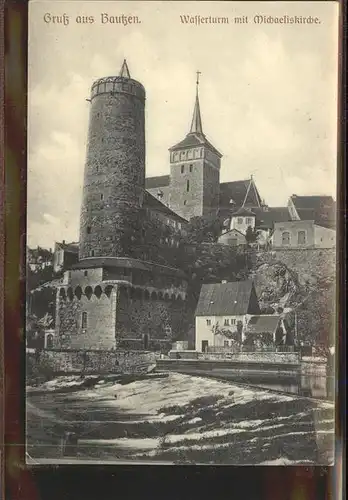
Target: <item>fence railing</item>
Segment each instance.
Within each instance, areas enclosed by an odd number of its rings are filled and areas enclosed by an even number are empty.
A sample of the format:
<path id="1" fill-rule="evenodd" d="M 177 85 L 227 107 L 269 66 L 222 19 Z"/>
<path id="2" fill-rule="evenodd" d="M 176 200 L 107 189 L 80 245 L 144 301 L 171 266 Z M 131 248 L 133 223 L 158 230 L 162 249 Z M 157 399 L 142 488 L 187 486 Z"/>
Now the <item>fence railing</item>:
<path id="1" fill-rule="evenodd" d="M 266 352 L 274 352 L 278 353 L 287 352 L 291 353 L 296 351 L 294 346 L 289 346 L 283 345 L 285 346 L 262 346 L 258 347 L 250 346 L 231 346 L 227 347 L 221 346 L 208 346 L 206 353 L 240 353 L 261 352 L 259 353 Z"/>

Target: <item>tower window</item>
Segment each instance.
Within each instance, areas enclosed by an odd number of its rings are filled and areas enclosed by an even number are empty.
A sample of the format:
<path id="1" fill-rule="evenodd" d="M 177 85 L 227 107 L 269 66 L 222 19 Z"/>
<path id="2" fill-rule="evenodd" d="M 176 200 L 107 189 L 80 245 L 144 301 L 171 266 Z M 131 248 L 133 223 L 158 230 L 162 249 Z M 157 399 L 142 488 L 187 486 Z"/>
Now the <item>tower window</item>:
<path id="1" fill-rule="evenodd" d="M 187 182 L 186 189 L 188 193 L 190 189 L 190 187 L 189 180 L 187 180 Z"/>
<path id="2" fill-rule="evenodd" d="M 81 325 L 82 329 L 86 329 L 87 327 L 87 312 L 82 312 Z"/>
<path id="3" fill-rule="evenodd" d="M 184 165 L 181 165 L 181 173 L 184 173 Z"/>
<path id="4" fill-rule="evenodd" d="M 89 226 L 88 225 L 86 230 L 88 235 L 89 234 L 91 233 L 91 227 Z"/>
<path id="5" fill-rule="evenodd" d="M 192 172 L 193 168 L 193 167 L 192 163 L 189 167 L 189 171 Z"/>

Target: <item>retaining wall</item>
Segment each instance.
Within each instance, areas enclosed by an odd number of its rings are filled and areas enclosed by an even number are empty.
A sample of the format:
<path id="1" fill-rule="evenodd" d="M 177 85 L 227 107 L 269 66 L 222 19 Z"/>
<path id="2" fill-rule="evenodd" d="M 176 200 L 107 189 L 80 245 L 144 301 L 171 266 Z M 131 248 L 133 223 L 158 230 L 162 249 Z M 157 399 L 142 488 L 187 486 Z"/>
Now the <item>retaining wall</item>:
<path id="1" fill-rule="evenodd" d="M 102 351 L 44 350 L 37 353 L 29 355 L 38 367 L 43 366 L 47 366 L 57 374 L 70 374 L 74 373 L 93 374 L 119 373 L 126 374 L 130 374 L 147 372 L 156 362 L 154 353 L 141 351 Z"/>

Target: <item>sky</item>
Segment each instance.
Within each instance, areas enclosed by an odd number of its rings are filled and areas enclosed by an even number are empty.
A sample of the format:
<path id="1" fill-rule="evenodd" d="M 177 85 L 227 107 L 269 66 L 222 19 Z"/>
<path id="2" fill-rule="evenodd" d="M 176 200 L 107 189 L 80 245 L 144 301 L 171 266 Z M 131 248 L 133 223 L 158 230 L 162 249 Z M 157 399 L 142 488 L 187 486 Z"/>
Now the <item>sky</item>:
<path id="1" fill-rule="evenodd" d="M 100 77 L 118 75 L 125 57 L 132 77 L 141 82 L 146 88 L 146 177 L 169 174 L 169 148 L 184 138 L 189 131 L 194 106 L 196 71 L 201 71 L 199 89 L 203 130 L 209 141 L 223 154 L 220 181 L 244 180 L 253 175 L 262 198 L 271 206 L 285 206 L 290 195 L 321 194 L 336 195 L 337 145 L 338 23 L 338 2 L 171 2 L 141 1 L 115 2 L 72 0 L 68 1 L 54 0 L 44 2 L 32 0 L 29 6 L 28 131 L 28 245 L 54 248 L 54 241 L 77 241 L 89 113 L 88 99 L 92 83 Z M 277 16 L 318 16 L 320 25 L 255 24 L 252 17 L 258 14 Z M 228 16 L 229 24 L 186 25 L 181 23 L 180 15 Z M 141 24 L 100 24 L 101 12 L 115 17 L 122 14 L 138 16 Z M 69 16 L 69 25 L 43 21 L 45 14 Z M 94 24 L 77 24 L 77 15 L 94 17 Z M 234 16 L 248 16 L 248 23 L 234 24 Z"/>

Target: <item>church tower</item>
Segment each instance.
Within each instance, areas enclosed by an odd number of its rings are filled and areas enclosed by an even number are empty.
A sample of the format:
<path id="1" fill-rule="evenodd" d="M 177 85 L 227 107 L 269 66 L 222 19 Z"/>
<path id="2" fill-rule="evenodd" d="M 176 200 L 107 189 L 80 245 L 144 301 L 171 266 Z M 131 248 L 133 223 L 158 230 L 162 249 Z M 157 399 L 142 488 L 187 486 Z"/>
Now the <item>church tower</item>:
<path id="1" fill-rule="evenodd" d="M 197 72 L 196 91 L 196 97 L 190 131 L 182 141 L 169 149 L 170 153 L 170 198 L 169 202 L 170 208 L 182 217 L 188 220 L 196 216 L 203 216 L 216 213 L 219 205 L 220 175 L 220 166 L 222 154 L 208 141 L 203 132 L 198 89 L 199 83 L 199 72 Z"/>

